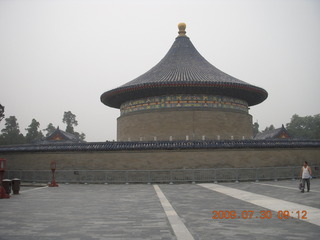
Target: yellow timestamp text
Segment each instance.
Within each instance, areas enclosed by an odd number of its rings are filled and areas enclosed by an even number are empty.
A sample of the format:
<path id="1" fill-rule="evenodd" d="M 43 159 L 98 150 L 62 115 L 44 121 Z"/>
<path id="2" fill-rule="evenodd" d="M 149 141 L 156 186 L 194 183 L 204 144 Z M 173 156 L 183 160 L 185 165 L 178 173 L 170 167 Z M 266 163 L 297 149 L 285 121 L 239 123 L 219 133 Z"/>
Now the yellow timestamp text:
<path id="1" fill-rule="evenodd" d="M 307 211 L 305 210 L 292 211 L 286 210 L 280 210 L 274 213 L 270 210 L 263 210 L 259 211 L 251 210 L 238 211 L 232 210 L 216 210 L 212 211 L 212 219 L 270 219 L 274 218 L 283 219 L 289 219 L 293 218 L 302 219 L 307 219 Z"/>

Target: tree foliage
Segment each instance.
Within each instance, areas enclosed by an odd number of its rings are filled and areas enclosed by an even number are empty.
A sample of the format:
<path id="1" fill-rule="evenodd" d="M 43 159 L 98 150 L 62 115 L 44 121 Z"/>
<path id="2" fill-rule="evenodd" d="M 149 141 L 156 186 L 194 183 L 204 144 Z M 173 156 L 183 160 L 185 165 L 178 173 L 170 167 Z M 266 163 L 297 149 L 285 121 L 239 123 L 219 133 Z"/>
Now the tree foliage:
<path id="1" fill-rule="evenodd" d="M 4 105 L 3 107 L 0 103 L 0 123 L 1 121 L 4 117 L 5 116 L 4 113 Z"/>
<path id="2" fill-rule="evenodd" d="M 49 123 L 46 129 L 44 129 L 42 130 L 48 132 L 46 133 L 46 137 L 47 137 L 53 133 L 56 129 L 53 125 L 52 123 Z"/>
<path id="3" fill-rule="evenodd" d="M 255 122 L 253 125 L 253 136 L 256 136 L 260 131 L 259 130 L 259 126 L 258 122 Z"/>
<path id="4" fill-rule="evenodd" d="M 77 137 L 77 138 L 84 141 L 86 136 L 84 133 L 80 133 L 76 132 L 74 133 Z"/>
<path id="5" fill-rule="evenodd" d="M 1 130 L 2 135 L 0 137 L 0 144 L 4 145 L 13 144 L 21 144 L 25 143 L 25 138 L 22 133 L 20 133 L 19 125 L 15 116 L 10 116 L 10 117 L 5 119 L 5 128 Z"/>
<path id="6" fill-rule="evenodd" d="M 38 130 L 40 126 L 40 123 L 34 119 L 32 119 L 32 121 L 30 125 L 29 125 L 27 129 L 26 127 L 27 133 L 25 138 L 27 143 L 31 143 L 42 138 L 43 138 L 43 134 L 42 134 L 41 130 Z"/>
<path id="7" fill-rule="evenodd" d="M 40 123 L 34 119 L 32 119 L 31 124 L 25 129 L 27 132 L 25 137 L 20 131 L 19 125 L 15 116 L 11 116 L 5 119 L 5 128 L 1 130 L 0 139 L 0 145 L 32 143 L 44 137 L 44 136 L 41 130 L 39 130 L 40 127 Z M 78 124 L 76 117 L 71 111 L 67 111 L 69 112 L 64 112 L 63 120 L 62 121 L 67 124 L 66 132 L 76 135 L 80 140 L 84 140 L 86 136 L 84 133 L 79 133 L 74 131 L 74 126 L 77 126 Z M 46 131 L 46 137 L 52 134 L 56 129 L 50 122 L 45 130 L 44 128 L 43 131 Z M 3 117 L 4 107 L 0 104 L 0 117 Z"/>
<path id="8" fill-rule="evenodd" d="M 262 133 L 267 131 L 274 130 L 275 130 L 275 128 L 273 124 L 271 124 L 268 128 L 267 126 L 264 130 L 260 131 L 259 129 L 259 125 L 258 122 L 255 122 L 253 125 L 253 136 L 256 136 L 257 134 L 262 132 Z"/>
<path id="9" fill-rule="evenodd" d="M 273 124 L 269 125 L 271 126 L 264 128 L 266 129 L 261 132 L 264 132 L 274 130 L 275 130 L 275 128 Z"/>
<path id="10" fill-rule="evenodd" d="M 64 112 L 63 119 L 63 123 L 66 123 L 67 127 L 66 125 L 66 132 L 74 134 L 75 133 L 74 130 L 74 126 L 77 126 L 78 124 L 78 123 L 76 119 L 76 115 L 75 115 L 70 111 L 66 112 Z"/>
<path id="11" fill-rule="evenodd" d="M 320 114 L 317 114 L 313 116 L 308 116 L 302 117 L 298 116 L 300 115 L 294 114 L 291 119 L 290 123 L 286 123 L 286 128 L 288 132 L 292 138 L 305 139 L 320 139 Z M 259 125 L 257 122 L 253 124 L 253 129 L 254 137 L 257 133 L 261 132 L 259 130 Z M 263 132 L 275 129 L 274 125 L 270 125 L 270 126 L 265 128 L 262 132 Z"/>
<path id="12" fill-rule="evenodd" d="M 63 123 L 66 123 L 66 132 L 71 133 L 78 137 L 79 139 L 84 140 L 85 138 L 85 134 L 83 133 L 79 133 L 75 131 L 74 130 L 74 126 L 76 126 L 78 125 L 78 121 L 76 119 L 76 115 L 74 114 L 70 111 L 66 112 L 64 112 L 63 121 Z"/>
<path id="13" fill-rule="evenodd" d="M 287 130 L 291 136 L 292 135 L 294 138 L 307 139 L 320 139 L 320 114 L 317 114 L 313 116 L 309 116 L 301 117 L 296 114 L 292 116 L 290 123 L 287 123 L 286 126 Z"/>

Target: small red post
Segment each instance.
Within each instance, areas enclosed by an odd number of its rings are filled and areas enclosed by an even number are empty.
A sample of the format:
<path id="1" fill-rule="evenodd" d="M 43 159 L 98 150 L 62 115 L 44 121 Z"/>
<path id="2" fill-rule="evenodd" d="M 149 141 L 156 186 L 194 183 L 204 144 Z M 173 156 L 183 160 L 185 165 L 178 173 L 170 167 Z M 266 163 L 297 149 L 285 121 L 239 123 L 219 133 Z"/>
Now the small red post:
<path id="1" fill-rule="evenodd" d="M 4 175 L 4 174 L 6 167 L 6 159 L 0 159 L 0 198 L 10 198 L 10 195 L 6 193 L 6 192 L 3 186 L 2 187 L 2 182 Z"/>
<path id="2" fill-rule="evenodd" d="M 56 187 L 60 186 L 56 183 L 55 178 L 56 162 L 53 160 L 50 165 L 50 166 L 52 173 L 52 179 L 51 184 L 47 185 L 50 187 Z"/>

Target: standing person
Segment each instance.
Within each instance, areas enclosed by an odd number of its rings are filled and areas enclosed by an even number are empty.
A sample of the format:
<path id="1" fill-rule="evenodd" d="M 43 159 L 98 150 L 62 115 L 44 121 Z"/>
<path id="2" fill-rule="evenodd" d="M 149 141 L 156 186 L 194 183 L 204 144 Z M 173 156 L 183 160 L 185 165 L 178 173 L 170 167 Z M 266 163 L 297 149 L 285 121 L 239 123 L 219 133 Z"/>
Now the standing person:
<path id="1" fill-rule="evenodd" d="M 308 165 L 307 161 L 305 161 L 303 166 L 301 170 L 301 174 L 300 175 L 302 179 L 302 188 L 301 192 L 304 193 L 305 183 L 307 183 L 307 189 L 308 193 L 310 190 L 310 179 L 312 175 L 312 173 L 311 169 Z"/>

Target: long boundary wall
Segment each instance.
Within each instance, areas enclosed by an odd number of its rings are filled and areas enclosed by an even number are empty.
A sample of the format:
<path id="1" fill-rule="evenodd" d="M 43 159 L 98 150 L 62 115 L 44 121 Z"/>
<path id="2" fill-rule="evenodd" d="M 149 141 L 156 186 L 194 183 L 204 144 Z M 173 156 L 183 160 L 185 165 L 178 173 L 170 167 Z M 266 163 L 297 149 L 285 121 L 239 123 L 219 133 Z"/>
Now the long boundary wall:
<path id="1" fill-rule="evenodd" d="M 291 166 L 289 167 L 273 167 L 251 168 L 228 168 L 194 169 L 181 169 L 159 170 L 59 170 L 55 172 L 55 179 L 60 183 L 127 183 L 183 183 L 206 182 L 237 181 L 249 181 L 272 180 L 289 179 L 294 180 L 300 178 L 301 166 Z M 12 179 L 17 178 L 21 179 L 25 182 L 39 182 L 48 183 L 52 178 L 52 174 L 50 170 L 11 170 L 6 172 L 6 178 Z M 320 177 L 319 166 L 312 166 L 312 177 Z"/>
<path id="2" fill-rule="evenodd" d="M 320 141 L 308 140 L 276 140 L 214 141 L 182 141 L 116 142 L 84 143 L 75 143 L 32 145 L 4 146 L 0 147 L 0 158 L 7 158 L 7 170 L 6 177 L 11 178 L 19 177 L 24 181 L 36 181 L 47 182 L 50 178 L 50 163 L 54 160 L 57 164 L 57 177 L 60 182 L 94 182 L 121 183 L 138 182 L 142 183 L 155 182 L 179 182 L 241 180 L 288 178 L 296 178 L 299 174 L 299 170 L 304 161 L 308 161 L 314 170 L 315 176 L 320 176 L 319 170 L 320 162 Z"/>
<path id="3" fill-rule="evenodd" d="M 1 158 L 7 159 L 7 164 L 8 170 L 48 170 L 52 160 L 56 161 L 58 169 L 65 170 L 98 170 L 102 169 L 107 170 L 154 170 L 167 169 L 230 168 L 274 167 L 279 166 L 298 166 L 303 164 L 303 161 L 308 161 L 310 165 L 320 165 L 320 148 L 279 148 L 275 149 L 209 149 L 187 150 L 151 150 L 129 151 L 94 151 L 70 152 L 66 151 L 56 152 L 0 152 Z"/>

